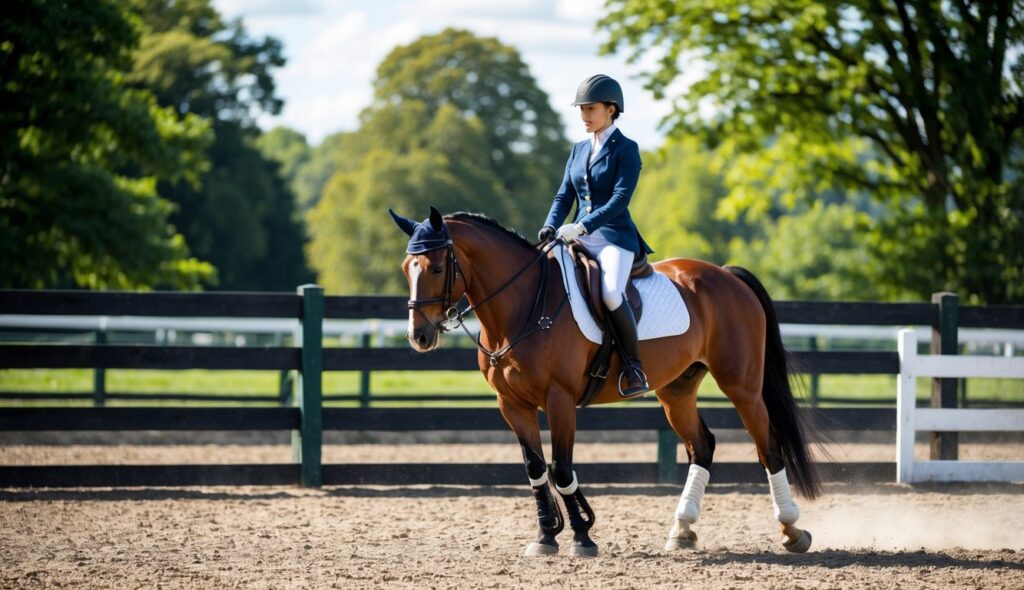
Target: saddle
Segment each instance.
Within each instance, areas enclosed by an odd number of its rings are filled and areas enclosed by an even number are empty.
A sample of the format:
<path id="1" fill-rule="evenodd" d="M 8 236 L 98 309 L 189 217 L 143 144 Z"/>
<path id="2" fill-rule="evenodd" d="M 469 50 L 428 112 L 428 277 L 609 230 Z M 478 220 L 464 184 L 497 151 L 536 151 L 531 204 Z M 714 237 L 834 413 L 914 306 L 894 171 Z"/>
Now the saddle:
<path id="1" fill-rule="evenodd" d="M 606 309 L 601 293 L 601 271 L 599 261 L 591 255 L 589 251 L 578 242 L 571 242 L 568 248 L 575 266 L 576 276 L 582 292 L 590 310 L 598 324 L 605 328 L 607 327 Z M 643 309 L 642 300 L 634 284 L 634 279 L 645 278 L 654 272 L 646 253 L 642 253 L 634 259 L 625 291 L 626 300 L 632 309 L 637 323 L 639 324 Z"/>
<path id="2" fill-rule="evenodd" d="M 587 369 L 587 385 L 576 406 L 585 407 L 591 403 L 603 386 L 609 373 L 613 351 L 618 348 L 622 359 L 625 357 L 609 325 L 604 302 L 601 293 L 601 271 L 599 262 L 578 242 L 571 242 L 568 247 L 573 262 L 578 283 L 590 310 L 605 336 Z M 625 291 L 626 302 L 631 306 L 638 325 L 642 315 L 643 307 L 640 295 L 633 280 L 650 276 L 654 271 L 645 252 L 640 254 L 634 260 Z"/>

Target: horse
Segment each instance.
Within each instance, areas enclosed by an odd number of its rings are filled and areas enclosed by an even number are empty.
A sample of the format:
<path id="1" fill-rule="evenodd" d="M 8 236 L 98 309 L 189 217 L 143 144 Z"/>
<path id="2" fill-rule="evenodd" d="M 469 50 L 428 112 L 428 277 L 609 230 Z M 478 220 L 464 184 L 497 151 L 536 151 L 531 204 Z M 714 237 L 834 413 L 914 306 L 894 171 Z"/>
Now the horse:
<path id="1" fill-rule="evenodd" d="M 572 462 L 577 406 L 586 384 L 588 363 L 598 346 L 585 338 L 569 313 L 563 313 L 567 296 L 560 278 L 558 262 L 549 253 L 552 243 L 541 249 L 489 217 L 464 211 L 444 216 L 431 206 L 429 218 L 420 223 L 388 210 L 395 222 L 411 238 L 401 268 L 410 286 L 408 340 L 415 351 L 427 352 L 438 348 L 441 334 L 461 326 L 464 316 L 475 311 L 481 328 L 477 339 L 479 369 L 497 394 L 498 409 L 519 442 L 537 509 L 539 532 L 523 553 L 528 556 L 557 554 L 566 515 L 573 531 L 572 556 L 597 556 L 598 548 L 589 535 L 596 516 L 583 494 Z M 695 547 L 697 536 L 691 527 L 697 522 L 715 451 L 715 438 L 697 411 L 697 391 L 705 375 L 710 373 L 738 412 L 755 445 L 759 462 L 765 468 L 776 519 L 780 524 L 784 549 L 798 554 L 809 550 L 812 535 L 796 526 L 800 511 L 790 491 L 789 474 L 799 495 L 812 500 L 822 492 L 821 480 L 809 454 L 807 429 L 794 401 L 779 325 L 770 296 L 754 274 L 738 266 L 723 267 L 695 259 L 675 258 L 653 263 L 655 270 L 668 276 L 681 295 L 691 316 L 689 328 L 681 335 L 641 341 L 642 366 L 671 427 L 685 444 L 690 466 L 665 547 L 668 551 Z M 543 453 L 537 410 L 547 414 L 553 455 L 549 470 Z M 591 403 L 604 404 L 622 401 L 614 379 L 608 379 Z M 548 484 L 552 482 L 567 512 L 563 515 Z M 609 374 L 618 375 L 620 360 L 614 360 Z M 457 306 L 462 297 L 470 304 L 466 310 Z"/>

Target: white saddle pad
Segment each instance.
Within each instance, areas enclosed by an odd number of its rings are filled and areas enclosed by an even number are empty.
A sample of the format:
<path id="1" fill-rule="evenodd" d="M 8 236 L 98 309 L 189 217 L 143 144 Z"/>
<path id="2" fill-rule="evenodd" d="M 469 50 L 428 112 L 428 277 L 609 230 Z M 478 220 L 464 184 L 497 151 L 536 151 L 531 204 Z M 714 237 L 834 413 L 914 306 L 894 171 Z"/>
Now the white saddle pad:
<path id="1" fill-rule="evenodd" d="M 634 281 L 643 302 L 643 313 L 638 326 L 638 335 L 640 340 L 645 340 L 684 334 L 690 325 L 690 317 L 683 299 L 678 290 L 667 276 L 655 271 L 650 276 Z M 603 333 L 591 313 L 576 279 L 574 265 L 567 248 L 560 243 L 552 250 L 561 267 L 563 283 L 569 296 L 573 317 L 580 330 L 587 339 L 600 345 Z"/>

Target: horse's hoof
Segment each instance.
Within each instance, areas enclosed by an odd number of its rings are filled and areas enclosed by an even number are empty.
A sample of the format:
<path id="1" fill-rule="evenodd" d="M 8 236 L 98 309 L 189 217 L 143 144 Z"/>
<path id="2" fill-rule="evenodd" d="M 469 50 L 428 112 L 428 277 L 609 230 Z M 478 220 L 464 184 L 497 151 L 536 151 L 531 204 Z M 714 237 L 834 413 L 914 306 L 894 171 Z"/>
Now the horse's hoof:
<path id="1" fill-rule="evenodd" d="M 571 556 L 578 557 L 598 557 L 598 548 L 596 544 L 591 543 L 588 545 L 574 544 L 571 549 Z"/>
<path id="2" fill-rule="evenodd" d="M 685 549 L 690 549 L 695 547 L 698 538 L 695 532 L 691 531 L 687 531 L 676 536 L 670 536 L 667 541 L 665 546 L 665 550 L 670 551 Z"/>
<path id="3" fill-rule="evenodd" d="M 559 549 L 558 545 L 550 545 L 534 542 L 528 545 L 524 553 L 524 557 L 531 557 L 557 555 Z"/>
<path id="4" fill-rule="evenodd" d="M 811 545 L 812 541 L 812 535 L 807 530 L 803 530 L 798 538 L 794 542 L 787 539 L 782 542 L 787 551 L 794 553 L 803 553 L 807 552 Z"/>

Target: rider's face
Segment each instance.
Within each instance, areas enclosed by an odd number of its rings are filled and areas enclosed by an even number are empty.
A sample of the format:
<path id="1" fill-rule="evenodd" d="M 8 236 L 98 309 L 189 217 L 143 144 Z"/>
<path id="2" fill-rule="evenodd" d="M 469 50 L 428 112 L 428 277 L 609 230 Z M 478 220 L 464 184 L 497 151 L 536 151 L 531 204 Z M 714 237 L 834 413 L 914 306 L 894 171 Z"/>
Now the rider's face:
<path id="1" fill-rule="evenodd" d="M 613 105 L 606 105 L 602 103 L 589 103 L 580 105 L 580 110 L 581 118 L 584 123 L 587 133 L 597 133 L 608 127 L 612 121 L 612 116 L 616 107 Z"/>

